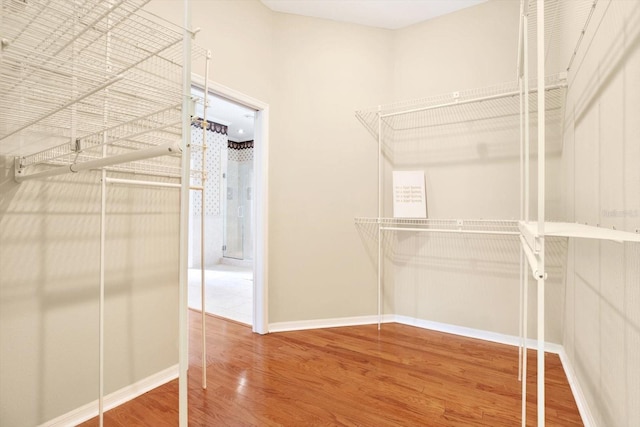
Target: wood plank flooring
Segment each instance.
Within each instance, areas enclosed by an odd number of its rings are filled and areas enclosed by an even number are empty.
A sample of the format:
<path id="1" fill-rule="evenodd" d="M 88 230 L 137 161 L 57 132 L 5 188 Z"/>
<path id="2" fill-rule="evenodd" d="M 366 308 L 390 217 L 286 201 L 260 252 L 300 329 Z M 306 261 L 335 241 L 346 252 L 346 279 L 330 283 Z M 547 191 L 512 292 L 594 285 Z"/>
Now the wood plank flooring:
<path id="1" fill-rule="evenodd" d="M 381 331 L 374 325 L 279 333 L 262 336 L 252 333 L 249 327 L 207 315 L 208 355 L 208 389 L 200 388 L 200 312 L 191 311 L 190 316 L 189 426 L 520 426 L 520 383 L 517 379 L 518 348 L 440 333 L 398 324 L 384 324 Z M 105 426 L 175 426 L 178 422 L 178 384 L 175 380 L 105 414 Z M 547 354 L 546 426 L 583 426 L 559 359 L 556 355 Z M 536 426 L 535 352 L 530 351 L 528 357 L 528 425 Z M 97 418 L 81 425 L 97 426 Z"/>

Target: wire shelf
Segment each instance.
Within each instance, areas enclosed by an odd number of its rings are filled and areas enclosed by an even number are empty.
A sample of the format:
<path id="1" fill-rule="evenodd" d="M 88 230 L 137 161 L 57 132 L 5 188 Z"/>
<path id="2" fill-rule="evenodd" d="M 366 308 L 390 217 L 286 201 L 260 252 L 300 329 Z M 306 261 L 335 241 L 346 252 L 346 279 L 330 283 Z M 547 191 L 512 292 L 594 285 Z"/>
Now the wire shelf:
<path id="1" fill-rule="evenodd" d="M 620 230 L 585 224 L 561 222 L 544 222 L 544 231 L 545 237 L 549 236 L 556 237 L 608 240 L 620 242 L 640 243 L 640 230 L 636 230 L 635 232 Z M 519 228 L 531 248 L 535 248 L 535 238 L 539 236 L 537 229 L 537 222 L 529 222 L 519 221 Z"/>
<path id="2" fill-rule="evenodd" d="M 22 156 L 20 164 L 25 167 L 43 163 L 52 164 L 82 161 L 89 158 L 87 150 L 104 146 L 137 149 L 161 144 L 181 137 L 183 29 L 164 21 L 141 9 L 150 0 L 118 0 L 111 2 L 92 0 L 73 2 L 62 0 L 1 0 L 0 14 L 2 46 L 0 59 L 0 154 L 3 147 L 20 147 L 15 151 Z M 194 45 L 191 54 L 192 59 L 204 57 L 207 51 Z"/>
<path id="3" fill-rule="evenodd" d="M 469 123 L 491 120 L 502 120 L 509 119 L 519 127 L 520 101 L 520 91 L 517 81 L 488 87 L 437 95 L 431 97 L 401 102 L 357 111 L 356 116 L 359 120 L 376 139 L 378 138 L 378 114 L 381 121 L 383 136 L 390 136 L 393 132 L 449 126 L 465 126 Z M 566 81 L 563 73 L 546 77 L 546 109 L 552 116 L 554 112 L 561 113 L 564 105 L 566 90 Z M 537 112 L 537 93 L 532 90 L 530 98 L 530 112 Z"/>
<path id="4" fill-rule="evenodd" d="M 545 64 L 548 72 L 568 71 L 571 67 L 576 56 L 579 52 L 582 45 L 582 39 L 590 23 L 593 14 L 600 0 L 545 0 L 544 16 Z M 530 47 L 534 52 L 537 48 L 537 10 L 538 0 L 528 0 L 528 23 L 527 28 Z"/>
<path id="5" fill-rule="evenodd" d="M 495 220 L 473 219 L 424 219 L 402 218 L 382 218 L 356 217 L 355 223 L 361 225 L 378 225 L 382 230 L 447 232 L 454 233 L 484 234 L 505 235 L 519 235 L 520 233 L 517 220 Z"/>

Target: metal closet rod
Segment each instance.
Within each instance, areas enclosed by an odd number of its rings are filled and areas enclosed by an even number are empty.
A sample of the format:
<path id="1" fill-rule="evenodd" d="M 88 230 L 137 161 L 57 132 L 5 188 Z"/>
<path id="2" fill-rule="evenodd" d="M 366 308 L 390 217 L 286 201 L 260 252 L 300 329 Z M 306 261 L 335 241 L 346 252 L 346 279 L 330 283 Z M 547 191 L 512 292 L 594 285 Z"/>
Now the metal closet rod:
<path id="1" fill-rule="evenodd" d="M 157 157 L 181 152 L 180 141 L 167 143 L 150 148 L 127 153 L 74 164 L 62 166 L 41 172 L 28 175 L 23 175 L 23 170 L 17 166 L 15 174 L 15 180 L 19 183 L 30 179 L 45 178 L 92 169 L 97 169 L 121 163 L 125 163 Z"/>
<path id="2" fill-rule="evenodd" d="M 111 178 L 107 177 L 104 181 L 108 184 L 120 184 L 129 185 L 148 186 L 153 187 L 176 188 L 180 188 L 182 184 L 154 181 L 148 181 L 127 179 Z"/>
<path id="3" fill-rule="evenodd" d="M 407 231 L 424 232 L 445 233 L 468 234 L 475 234 L 498 235 L 512 235 L 516 236 L 520 235 L 520 232 L 512 231 L 484 230 L 474 230 L 456 229 L 422 228 L 414 227 L 416 228 L 406 227 L 380 227 L 381 230 L 396 231 Z"/>
<path id="4" fill-rule="evenodd" d="M 106 178 L 106 183 L 109 184 L 137 185 L 140 186 L 161 187 L 170 188 L 181 188 L 181 184 L 177 183 L 172 183 L 156 181 L 151 181 L 130 179 Z M 204 188 L 201 186 L 190 186 L 190 190 L 203 191 Z"/>

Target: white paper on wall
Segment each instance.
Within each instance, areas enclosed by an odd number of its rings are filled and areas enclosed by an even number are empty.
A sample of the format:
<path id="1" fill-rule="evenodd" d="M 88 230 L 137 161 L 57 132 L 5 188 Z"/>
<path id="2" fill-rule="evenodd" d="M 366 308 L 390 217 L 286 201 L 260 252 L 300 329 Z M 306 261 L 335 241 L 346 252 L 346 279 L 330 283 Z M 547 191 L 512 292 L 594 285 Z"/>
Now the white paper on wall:
<path id="1" fill-rule="evenodd" d="M 393 214 L 395 218 L 426 218 L 426 209 L 425 180 L 424 171 L 393 171 Z"/>

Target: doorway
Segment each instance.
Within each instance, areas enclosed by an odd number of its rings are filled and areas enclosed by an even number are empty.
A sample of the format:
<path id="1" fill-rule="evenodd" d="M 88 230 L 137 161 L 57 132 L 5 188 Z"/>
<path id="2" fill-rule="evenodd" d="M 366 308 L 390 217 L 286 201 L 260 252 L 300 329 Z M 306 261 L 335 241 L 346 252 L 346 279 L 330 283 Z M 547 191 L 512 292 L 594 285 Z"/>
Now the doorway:
<path id="1" fill-rule="evenodd" d="M 237 265 L 251 266 L 253 259 L 253 234 L 252 230 L 253 194 L 253 161 L 254 141 L 253 139 L 243 142 L 236 142 L 229 140 L 227 154 L 222 158 L 223 170 L 223 178 L 226 182 L 226 186 L 223 204 L 224 208 L 223 243 L 223 261 L 236 260 Z M 253 134 L 253 128 L 249 131 Z"/>
<path id="2" fill-rule="evenodd" d="M 204 307 L 207 313 L 252 325 L 254 332 L 266 333 L 265 250 L 266 221 L 265 196 L 266 147 L 268 140 L 266 133 L 268 112 L 267 105 L 224 87 L 210 83 L 206 128 L 196 126 L 192 128 L 192 168 L 196 177 L 191 184 L 195 189 L 204 181 L 203 190 L 191 192 L 189 278 L 188 307 L 202 310 L 201 286 L 203 274 L 201 267 L 204 263 L 205 302 Z M 194 78 L 193 96 L 197 99 L 204 98 L 203 81 Z M 203 118 L 202 102 L 196 102 L 194 117 Z M 199 181 L 196 176 L 203 170 L 207 178 Z M 201 241 L 204 240 L 204 259 L 200 254 Z M 200 218 L 204 208 L 204 219 Z"/>

